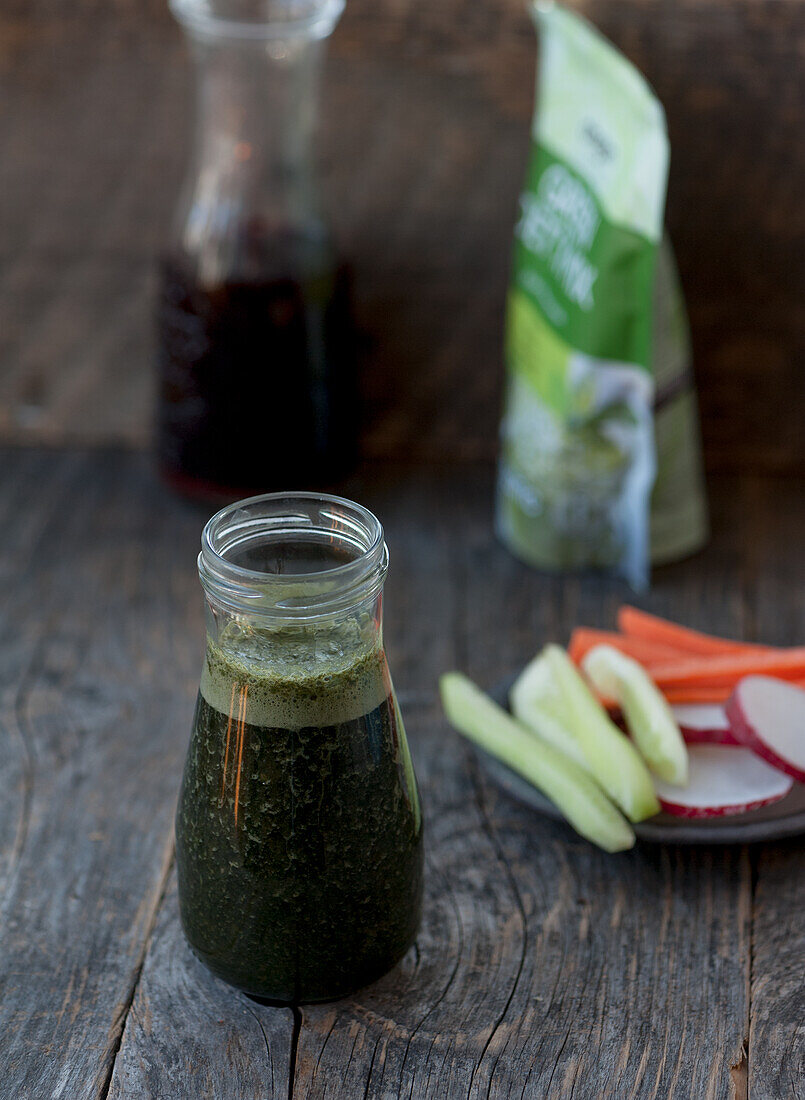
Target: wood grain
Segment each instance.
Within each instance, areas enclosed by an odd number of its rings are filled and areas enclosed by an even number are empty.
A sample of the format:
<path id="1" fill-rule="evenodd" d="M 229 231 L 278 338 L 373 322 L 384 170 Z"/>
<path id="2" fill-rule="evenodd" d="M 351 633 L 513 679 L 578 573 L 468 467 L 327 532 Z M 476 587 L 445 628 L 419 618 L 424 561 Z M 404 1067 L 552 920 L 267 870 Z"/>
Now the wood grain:
<path id="1" fill-rule="evenodd" d="M 287 1100 L 294 1023 L 292 1010 L 264 1007 L 218 981 L 194 958 L 185 941 L 178 921 L 175 874 L 171 874 L 170 882 L 151 941 L 147 960 L 127 1020 L 109 1091 L 110 1100 L 192 1100 L 225 1097 L 229 1100 Z"/>
<path id="2" fill-rule="evenodd" d="M 118 456 L 33 454 L 3 451 L 0 487 L 4 582 L 0 630 L 0 740 L 4 797 L 0 806 L 3 859 L 0 881 L 0 1072 L 3 1094 L 24 1099 L 103 1097 L 167 871 L 176 777 L 190 713 L 200 617 L 192 569 L 199 521 L 158 491 L 144 471 L 144 463 Z"/>
<path id="3" fill-rule="evenodd" d="M 369 420 L 362 449 L 373 460 L 470 461 L 495 454 L 499 409 L 502 313 L 515 208 L 527 152 L 536 47 L 521 0 L 444 0 L 351 0 L 334 37 L 325 89 L 322 136 L 325 194 L 339 238 L 355 269 L 358 318 L 364 335 L 363 370 Z M 53 4 L 11 0 L 0 15 L 0 434 L 19 442 L 148 444 L 151 420 L 153 264 L 164 237 L 187 153 L 191 77 L 181 35 L 161 3 L 74 4 L 67 15 Z M 691 309 L 708 462 L 712 469 L 787 472 L 805 469 L 805 445 L 797 411 L 805 407 L 805 294 L 802 131 L 805 90 L 799 47 L 805 30 L 805 5 L 777 0 L 625 0 L 574 0 L 646 71 L 667 107 L 673 147 L 669 216 Z"/>
<path id="4" fill-rule="evenodd" d="M 418 942 L 392 974 L 351 999 L 292 1012 L 258 1005 L 215 980 L 192 958 L 181 936 L 170 864 L 173 810 L 200 663 L 203 625 L 193 557 L 203 514 L 164 495 L 140 455 L 0 451 L 0 514 L 4 539 L 0 573 L 7 594 L 0 611 L 0 779 L 8 796 L 0 802 L 0 1065 L 9 1096 L 174 1100 L 184 1097 L 339 1098 L 707 1097 L 800 1095 L 805 1087 L 801 1048 L 802 857 L 797 845 L 767 846 L 751 858 L 745 849 L 638 848 L 610 858 L 510 799 L 490 782 L 471 750 L 445 725 L 435 700 L 436 677 L 450 666 L 464 668 L 487 686 L 522 663 L 546 640 L 564 641 L 577 620 L 609 626 L 624 587 L 598 579 L 547 577 L 520 566 L 494 541 L 490 526 L 492 472 L 370 466 L 342 488 L 374 509 L 386 526 L 392 559 L 386 599 L 388 649 L 423 792 L 427 841 L 427 905 Z M 802 634 L 802 608 L 791 597 L 800 569 L 796 536 L 803 520 L 800 482 L 726 478 L 715 481 L 714 542 L 698 559 L 659 572 L 647 606 L 714 630 L 786 644 Z"/>
<path id="5" fill-rule="evenodd" d="M 801 840 L 757 851 L 752 944 L 751 1030 L 749 1036 L 748 1082 L 751 1100 L 775 1100 L 779 1097 L 799 1097 L 805 1094 L 805 991 L 802 980 L 802 960 L 805 949 L 805 855 Z M 784 500 L 758 480 L 750 487 L 747 538 L 755 565 L 757 599 L 754 608 L 757 635 L 780 644 L 805 637 L 805 569 L 801 553 L 802 533 L 805 528 L 805 492 Z M 800 552 L 791 553 L 791 547 L 800 547 Z"/>
<path id="6" fill-rule="evenodd" d="M 795 464 L 802 470 L 805 447 L 799 417 L 790 415 L 792 408 L 805 409 L 805 377 L 799 366 L 805 349 L 805 313 L 803 309 L 805 214 L 799 196 L 805 176 L 805 151 L 799 138 L 805 105 L 805 71 L 800 60 L 805 11 L 802 3 L 778 3 L 774 0 L 648 0 L 574 0 L 574 5 L 588 15 L 645 73 L 666 108 L 671 144 L 668 220 L 690 309 L 706 443 L 711 467 L 780 470 Z M 743 464 L 738 453 L 743 434 L 753 455 Z"/>

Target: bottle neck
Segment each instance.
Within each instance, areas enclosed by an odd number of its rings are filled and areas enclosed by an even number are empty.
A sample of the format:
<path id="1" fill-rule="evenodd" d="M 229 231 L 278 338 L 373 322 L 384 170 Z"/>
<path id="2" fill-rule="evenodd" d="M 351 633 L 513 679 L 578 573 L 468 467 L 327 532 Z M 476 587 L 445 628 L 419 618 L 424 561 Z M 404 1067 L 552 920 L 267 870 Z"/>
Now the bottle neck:
<path id="1" fill-rule="evenodd" d="M 182 253 L 195 258 L 201 281 L 213 284 L 227 278 L 256 278 L 280 276 L 314 267 L 328 244 L 318 205 L 313 150 L 324 39 L 301 37 L 249 41 L 192 34 L 197 74 L 196 130 L 194 155 L 180 214 L 179 236 Z"/>
<path id="2" fill-rule="evenodd" d="M 388 564 L 388 554 L 379 520 L 359 504 L 334 495 L 303 492 L 265 494 L 231 504 L 214 515 L 202 531 L 202 547 L 198 561 L 200 578 L 210 604 L 225 613 L 266 629 L 313 628 L 370 613 L 380 625 L 380 600 Z"/>
<path id="3" fill-rule="evenodd" d="M 299 680 L 322 675 L 336 676 L 353 667 L 355 663 L 383 651 L 382 593 L 331 617 L 323 616 L 313 621 L 264 617 L 224 608 L 207 593 L 206 604 L 206 620 L 208 640 L 221 653 L 232 661 L 263 675 L 292 677 Z"/>
<path id="4" fill-rule="evenodd" d="M 199 571 L 207 602 L 208 639 L 222 657 L 252 669 L 253 673 L 305 680 L 319 676 L 338 677 L 373 657 L 369 667 L 374 669 L 383 648 L 382 593 L 388 558 L 381 525 L 369 511 L 354 503 L 331 495 L 303 494 L 270 494 L 229 505 L 210 520 L 203 531 Z"/>
<path id="5" fill-rule="evenodd" d="M 292 728 L 339 724 L 370 713 L 387 700 L 392 690 L 382 639 L 381 596 L 345 616 L 309 623 L 256 620 L 223 611 L 207 600 L 207 650 L 201 678 L 201 692 L 209 704 L 223 713 L 233 713 L 236 685 L 240 685 L 241 717 L 253 725 Z"/>

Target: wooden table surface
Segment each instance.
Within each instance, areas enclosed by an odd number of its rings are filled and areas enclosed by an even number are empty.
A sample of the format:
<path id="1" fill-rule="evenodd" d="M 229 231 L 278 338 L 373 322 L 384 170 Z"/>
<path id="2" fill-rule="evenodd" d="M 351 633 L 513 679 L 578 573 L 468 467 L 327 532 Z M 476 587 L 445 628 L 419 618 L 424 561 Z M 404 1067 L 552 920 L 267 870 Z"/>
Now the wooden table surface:
<path id="1" fill-rule="evenodd" d="M 515 562 L 491 535 L 489 469 L 376 468 L 343 486 L 381 516 L 392 554 L 386 605 L 388 650 L 421 784 L 427 825 L 426 903 L 420 936 L 400 966 L 373 987 L 337 1004 L 291 1010 L 260 1006 L 209 975 L 186 948 L 178 923 L 173 862 L 173 814 L 203 650 L 202 602 L 194 562 L 204 512 L 169 495 L 155 480 L 147 457 L 128 452 L 29 448 L 0 452 L 3 602 L 0 608 L 0 914 L 0 1094 L 16 1100 L 63 1098 L 344 1098 L 732 1097 L 775 1100 L 805 1094 L 803 951 L 805 940 L 805 855 L 799 842 L 733 848 L 638 846 L 630 853 L 608 856 L 498 791 L 440 714 L 435 691 L 438 673 L 457 666 L 491 686 L 548 640 L 565 641 L 573 622 L 609 625 L 626 591 L 614 581 L 544 577 Z M 744 476 L 714 481 L 715 540 L 697 559 L 659 571 L 647 606 L 707 629 L 781 644 L 803 639 L 801 535 L 805 525 L 802 484 Z"/>
<path id="2" fill-rule="evenodd" d="M 500 792 L 439 714 L 437 675 L 458 667 L 489 687 L 579 622 L 609 627 L 626 590 L 612 581 L 544 577 L 516 563 L 491 532 L 492 467 L 499 411 L 501 322 L 514 211 L 527 148 L 535 47 L 521 0 L 351 0 L 333 41 L 324 93 L 323 144 L 328 205 L 355 271 L 370 427 L 363 440 L 364 470 L 340 488 L 372 507 L 385 524 L 392 557 L 386 603 L 388 647 L 422 790 L 427 826 L 427 900 L 418 942 L 394 972 L 352 1000 L 300 1010 L 265 1008 L 214 980 L 188 953 L 177 922 L 172 821 L 203 651 L 202 601 L 194 564 L 205 511 L 175 499 L 155 481 L 148 456 L 152 371 L 150 324 L 155 265 L 187 152 L 190 74 L 183 42 L 162 1 L 7 0 L 0 12 L 0 969 L 0 1096 L 15 1100 L 300 1100 L 304 1098 L 726 1098 L 776 1100 L 805 1096 L 805 855 L 798 841 L 747 848 L 638 847 L 609 857 Z M 691 306 L 715 532 L 704 554 L 658 573 L 646 606 L 709 630 L 779 644 L 805 641 L 803 600 L 805 272 L 803 3 L 772 0 L 579 1 L 643 67 L 666 101 L 674 151 L 668 213 Z"/>

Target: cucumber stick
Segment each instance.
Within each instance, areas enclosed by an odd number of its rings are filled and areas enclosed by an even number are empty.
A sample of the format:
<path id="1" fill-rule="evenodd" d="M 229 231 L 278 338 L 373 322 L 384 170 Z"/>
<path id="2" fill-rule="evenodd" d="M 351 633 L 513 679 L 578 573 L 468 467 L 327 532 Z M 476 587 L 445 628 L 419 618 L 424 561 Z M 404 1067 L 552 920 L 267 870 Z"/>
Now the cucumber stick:
<path id="1" fill-rule="evenodd" d="M 587 759 L 589 770 L 610 797 L 632 821 L 640 821 L 657 813 L 660 808 L 648 770 L 633 744 L 614 724 L 601 706 L 564 650 L 555 645 L 548 645 L 543 652 L 555 684 L 566 705 L 569 725 Z"/>
<path id="2" fill-rule="evenodd" d="M 552 801 L 578 833 L 610 853 L 633 847 L 635 838 L 631 828 L 590 776 L 562 753 L 536 736 L 495 703 L 462 674 L 455 672 L 443 675 L 440 681 L 442 703 L 449 722 L 460 732 L 529 781 Z"/>
<path id="3" fill-rule="evenodd" d="M 547 661 L 541 653 L 532 660 L 518 677 L 511 689 L 509 698 L 512 715 L 589 772 L 587 759 L 568 723 L 567 707 L 557 690 Z"/>
<path id="4" fill-rule="evenodd" d="M 608 645 L 599 645 L 590 650 L 582 661 L 582 669 L 598 692 L 617 701 L 622 710 L 632 738 L 651 770 L 659 777 L 674 785 L 685 786 L 688 782 L 688 752 L 680 731 L 667 702 L 645 670 L 638 662 Z"/>

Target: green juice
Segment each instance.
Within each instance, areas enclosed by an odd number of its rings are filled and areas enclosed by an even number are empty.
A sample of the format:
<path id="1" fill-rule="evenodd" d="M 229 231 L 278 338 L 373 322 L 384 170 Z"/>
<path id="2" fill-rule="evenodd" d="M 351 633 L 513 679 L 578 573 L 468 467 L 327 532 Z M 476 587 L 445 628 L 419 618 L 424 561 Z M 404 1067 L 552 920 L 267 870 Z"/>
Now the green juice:
<path id="1" fill-rule="evenodd" d="M 217 644 L 209 641 L 177 813 L 176 832 L 181 918 L 191 948 L 215 974 L 252 995 L 278 1002 L 316 1002 L 342 997 L 382 975 L 403 956 L 415 937 L 420 915 L 422 884 L 422 823 L 417 789 L 405 734 L 381 647 L 362 643 L 354 623 L 326 633 L 301 629 L 292 637 L 231 625 Z"/>

